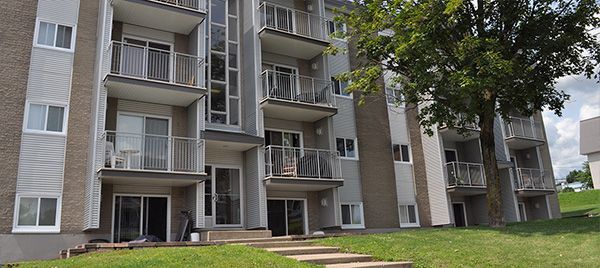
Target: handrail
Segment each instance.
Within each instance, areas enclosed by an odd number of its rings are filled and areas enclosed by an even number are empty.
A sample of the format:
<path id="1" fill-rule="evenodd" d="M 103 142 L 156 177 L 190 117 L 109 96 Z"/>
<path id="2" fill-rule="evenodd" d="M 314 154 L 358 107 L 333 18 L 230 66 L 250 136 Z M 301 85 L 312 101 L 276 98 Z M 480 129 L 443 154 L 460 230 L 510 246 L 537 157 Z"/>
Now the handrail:
<path id="1" fill-rule="evenodd" d="M 205 11 L 206 9 L 206 4 L 205 0 L 148 0 L 152 2 L 157 2 L 163 4 L 180 8 L 192 10 L 197 11 Z"/>
<path id="2" fill-rule="evenodd" d="M 544 138 L 541 132 L 541 127 L 538 122 L 534 120 L 523 118 L 516 117 L 512 116 L 509 116 L 509 121 L 505 121 L 505 133 L 507 138 L 518 137 L 525 138 L 529 138 L 541 140 Z"/>
<path id="3" fill-rule="evenodd" d="M 531 168 L 517 168 L 515 174 L 515 184 L 516 190 L 553 190 L 553 183 L 548 184 L 546 181 L 546 175 L 544 170 Z"/>
<path id="4" fill-rule="evenodd" d="M 292 179 L 297 178 L 327 179 L 342 180 L 341 167 L 341 159 L 338 152 L 329 150 L 305 148 L 291 147 L 270 145 L 265 147 L 265 174 L 267 178 L 272 177 L 283 177 Z"/>
<path id="5" fill-rule="evenodd" d="M 116 41 L 111 41 L 109 48 L 111 57 L 111 67 L 110 72 L 114 74 L 142 79 L 187 86 L 198 87 L 202 87 L 200 79 L 202 70 L 203 59 L 198 56 L 166 50 L 153 48 Z"/>
<path id="6" fill-rule="evenodd" d="M 263 1 L 258 8 L 260 15 L 260 26 L 290 33 L 322 40 L 326 40 L 328 36 L 327 28 L 328 20 L 327 18 L 314 14 L 299 10 Z"/>
<path id="7" fill-rule="evenodd" d="M 333 99 L 331 81 L 322 79 L 271 70 L 266 70 L 261 73 L 261 77 L 263 93 L 263 98 L 271 98 L 289 101 L 323 105 L 335 107 L 335 97 Z"/>
<path id="8" fill-rule="evenodd" d="M 484 171 L 483 164 L 479 163 L 473 163 L 452 161 L 445 164 L 446 166 L 448 181 L 448 186 L 459 186 L 482 187 L 486 187 L 486 180 Z"/>
<path id="9" fill-rule="evenodd" d="M 103 142 L 105 150 L 105 168 L 117 169 L 177 172 L 200 173 L 204 173 L 204 151 L 205 149 L 204 140 L 195 138 L 148 134 L 133 133 L 113 131 L 108 130 L 103 133 L 101 142 Z"/>

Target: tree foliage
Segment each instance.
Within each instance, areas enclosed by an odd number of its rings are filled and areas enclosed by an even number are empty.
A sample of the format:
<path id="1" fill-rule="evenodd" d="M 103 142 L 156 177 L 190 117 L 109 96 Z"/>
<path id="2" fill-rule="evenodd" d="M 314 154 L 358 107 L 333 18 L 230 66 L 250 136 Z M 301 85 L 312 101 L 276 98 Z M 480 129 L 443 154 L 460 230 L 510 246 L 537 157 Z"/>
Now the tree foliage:
<path id="1" fill-rule="evenodd" d="M 488 208 L 490 212 L 490 224 L 502 226 L 500 184 L 493 143 L 494 119 L 497 114 L 507 120 L 512 113 L 529 116 L 543 109 L 550 109 L 559 116 L 569 95 L 555 88 L 557 79 L 566 75 L 585 74 L 588 78 L 597 77 L 597 66 L 600 61 L 600 44 L 591 30 L 600 27 L 599 4 L 594 0 L 533 0 L 523 1 L 509 0 L 503 1 L 481 0 L 355 0 L 345 12 L 339 12 L 336 20 L 347 24 L 348 32 L 335 35 L 348 37 L 362 60 L 356 69 L 338 76 L 340 80 L 352 80 L 348 91 L 360 91 L 362 96 L 379 92 L 382 86 L 377 82 L 386 71 L 392 83 L 399 86 L 405 102 L 418 105 L 418 120 L 428 134 L 432 134 L 432 128 L 437 125 L 459 126 L 458 130 L 464 133 L 464 126 L 479 124 L 485 173 L 488 183 Z M 331 46 L 328 53 L 338 53 L 339 49 Z"/>
<path id="2" fill-rule="evenodd" d="M 568 175 L 565 178 L 568 183 L 579 182 L 581 182 L 584 186 L 584 187 L 588 189 L 592 189 L 593 185 L 591 173 L 589 165 L 589 162 L 586 161 L 582 166 L 582 170 L 577 169 L 570 171 Z"/>

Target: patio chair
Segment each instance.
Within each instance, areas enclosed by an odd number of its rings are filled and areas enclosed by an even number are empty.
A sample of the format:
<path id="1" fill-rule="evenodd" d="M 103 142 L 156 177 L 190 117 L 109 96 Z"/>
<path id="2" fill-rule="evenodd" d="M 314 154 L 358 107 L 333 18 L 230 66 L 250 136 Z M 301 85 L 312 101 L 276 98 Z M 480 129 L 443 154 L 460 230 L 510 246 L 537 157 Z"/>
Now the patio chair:
<path id="1" fill-rule="evenodd" d="M 113 142 L 107 141 L 106 140 L 105 149 L 105 166 L 109 166 L 109 167 L 113 168 L 117 167 L 118 162 L 119 163 L 121 167 L 125 167 L 126 163 L 126 159 L 124 157 L 117 153 L 115 151 Z"/>

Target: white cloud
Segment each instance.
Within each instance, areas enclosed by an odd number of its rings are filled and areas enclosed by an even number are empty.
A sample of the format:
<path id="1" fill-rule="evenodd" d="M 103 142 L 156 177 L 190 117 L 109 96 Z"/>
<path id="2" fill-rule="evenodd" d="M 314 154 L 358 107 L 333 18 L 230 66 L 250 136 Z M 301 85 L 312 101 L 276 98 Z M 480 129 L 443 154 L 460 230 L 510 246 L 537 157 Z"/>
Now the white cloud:
<path id="1" fill-rule="evenodd" d="M 586 104 L 581 106 L 579 113 L 579 119 L 582 120 L 600 116 L 600 102 L 595 103 L 597 104 Z"/>

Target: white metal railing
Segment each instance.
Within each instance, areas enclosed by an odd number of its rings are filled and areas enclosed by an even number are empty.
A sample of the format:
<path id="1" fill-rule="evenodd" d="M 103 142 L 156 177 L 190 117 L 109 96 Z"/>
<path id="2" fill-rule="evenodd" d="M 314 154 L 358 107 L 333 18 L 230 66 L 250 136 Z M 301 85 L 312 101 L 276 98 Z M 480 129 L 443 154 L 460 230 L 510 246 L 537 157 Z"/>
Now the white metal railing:
<path id="1" fill-rule="evenodd" d="M 327 40 L 328 34 L 328 20 L 321 16 L 306 12 L 282 6 L 266 2 L 262 2 L 258 8 L 260 15 L 260 28 L 265 27 L 303 36 L 314 38 L 322 40 Z"/>
<path id="2" fill-rule="evenodd" d="M 477 122 L 464 125 L 463 128 L 471 130 L 479 131 L 480 129 L 477 123 L 478 123 L 478 119 L 477 118 Z M 459 113 L 457 116 L 457 121 L 454 122 L 464 119 L 465 115 Z M 441 125 L 442 128 L 447 127 L 447 126 L 448 125 L 445 124 Z M 458 124 L 456 123 L 451 127 L 458 127 Z"/>
<path id="3" fill-rule="evenodd" d="M 515 186 L 517 190 L 553 190 L 553 183 L 547 183 L 545 171 L 539 169 L 521 168 L 517 168 L 516 173 L 514 177 L 515 181 Z"/>
<path id="4" fill-rule="evenodd" d="M 153 2 L 157 2 L 182 8 L 190 9 L 200 11 L 205 11 L 206 7 L 206 3 L 205 0 L 147 0 Z"/>
<path id="5" fill-rule="evenodd" d="M 481 187 L 486 186 L 485 174 L 484 173 L 483 164 L 477 163 L 455 162 L 447 162 L 446 165 L 448 180 L 448 186 L 472 186 Z"/>
<path id="6" fill-rule="evenodd" d="M 332 91 L 331 82 L 326 80 L 271 70 L 265 70 L 261 75 L 263 94 L 263 98 L 271 98 L 305 103 L 325 105 L 335 107 L 335 98 L 333 98 Z"/>
<path id="7" fill-rule="evenodd" d="M 515 137 L 536 139 L 541 140 L 543 139 L 542 131 L 542 127 L 540 123 L 536 122 L 533 120 L 526 118 L 513 117 L 509 117 L 510 121 L 505 121 L 505 133 L 507 138 Z"/>
<path id="8" fill-rule="evenodd" d="M 182 85 L 196 87 L 201 87 L 200 77 L 203 61 L 200 57 L 181 53 L 158 49 L 126 43 L 115 41 L 111 41 L 110 49 L 111 61 L 111 67 L 110 72 L 115 74 L 149 80 L 164 82 L 172 84 Z"/>
<path id="9" fill-rule="evenodd" d="M 266 147 L 265 152 L 265 169 L 266 177 L 306 178 L 327 179 L 342 179 L 341 170 L 341 160 L 338 152 L 334 151 L 315 149 L 302 148 L 278 146 L 271 145 Z"/>
<path id="10" fill-rule="evenodd" d="M 192 138 L 144 134 L 139 134 L 110 131 L 105 131 L 103 139 L 105 150 L 105 163 L 104 167 L 116 169 L 143 170 L 200 173 L 204 172 L 204 140 Z"/>

